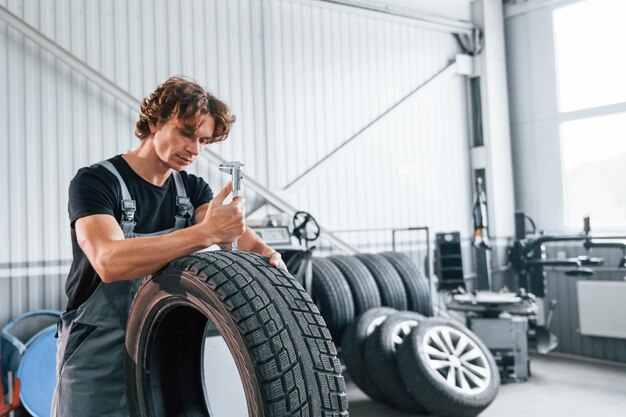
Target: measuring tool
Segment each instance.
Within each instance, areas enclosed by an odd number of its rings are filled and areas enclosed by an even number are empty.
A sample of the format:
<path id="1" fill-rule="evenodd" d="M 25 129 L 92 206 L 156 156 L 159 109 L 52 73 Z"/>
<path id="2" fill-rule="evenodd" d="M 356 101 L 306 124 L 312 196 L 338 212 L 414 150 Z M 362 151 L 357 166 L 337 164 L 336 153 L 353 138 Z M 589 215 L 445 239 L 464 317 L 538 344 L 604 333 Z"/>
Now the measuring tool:
<path id="1" fill-rule="evenodd" d="M 241 168 L 245 166 L 245 165 L 238 161 L 229 161 L 231 162 L 226 162 L 219 165 L 219 170 L 230 175 L 231 175 L 233 187 L 232 191 L 233 199 L 240 195 L 241 189 L 241 182 L 243 178 Z M 237 239 L 232 243 L 231 250 L 237 250 Z"/>

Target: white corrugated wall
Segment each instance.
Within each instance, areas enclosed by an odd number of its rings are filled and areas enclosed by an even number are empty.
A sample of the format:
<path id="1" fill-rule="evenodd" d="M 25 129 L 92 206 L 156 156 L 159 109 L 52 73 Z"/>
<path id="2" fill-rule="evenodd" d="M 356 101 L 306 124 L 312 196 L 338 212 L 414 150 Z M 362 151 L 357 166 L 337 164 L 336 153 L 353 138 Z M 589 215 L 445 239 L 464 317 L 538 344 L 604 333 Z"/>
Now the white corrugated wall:
<path id="1" fill-rule="evenodd" d="M 277 192 L 295 206 L 310 212 L 330 231 L 429 225 L 432 231 L 470 230 L 470 190 L 465 85 L 461 76 L 452 77 L 414 95 L 326 161 L 322 167 L 289 188 L 284 187 L 414 89 L 447 65 L 459 50 L 451 34 L 418 27 L 413 21 L 310 0 L 212 0 L 20 1 L 0 0 L 1 4 L 139 99 L 150 93 L 157 84 L 172 75 L 188 75 L 229 103 L 239 119 L 228 141 L 212 148 L 224 158 L 244 161 L 247 174 Z M 132 133 L 137 112 L 123 104 L 0 20 L 0 195 L 4 195 L 0 229 L 4 238 L 0 244 L 0 324 L 24 311 L 42 308 L 64 309 L 63 287 L 71 256 L 66 188 L 78 168 L 131 149 L 137 142 Z M 389 246 L 390 232 L 342 232 L 339 236 L 366 251 Z M 215 189 L 221 187 L 225 178 L 211 170 L 203 160 L 190 170 L 204 175 Z"/>

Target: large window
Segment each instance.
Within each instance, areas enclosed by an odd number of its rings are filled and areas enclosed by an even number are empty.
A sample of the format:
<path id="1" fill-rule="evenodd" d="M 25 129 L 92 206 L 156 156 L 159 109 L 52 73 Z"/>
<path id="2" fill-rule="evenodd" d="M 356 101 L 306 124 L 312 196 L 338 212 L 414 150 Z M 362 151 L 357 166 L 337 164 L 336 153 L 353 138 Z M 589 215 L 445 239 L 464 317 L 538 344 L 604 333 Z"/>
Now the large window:
<path id="1" fill-rule="evenodd" d="M 626 228 L 626 45 L 626 0 L 585 0 L 556 9 L 553 16 L 557 70 L 558 92 L 566 225 L 575 228 L 580 228 L 582 216 L 591 216 L 593 227 L 612 228 Z"/>

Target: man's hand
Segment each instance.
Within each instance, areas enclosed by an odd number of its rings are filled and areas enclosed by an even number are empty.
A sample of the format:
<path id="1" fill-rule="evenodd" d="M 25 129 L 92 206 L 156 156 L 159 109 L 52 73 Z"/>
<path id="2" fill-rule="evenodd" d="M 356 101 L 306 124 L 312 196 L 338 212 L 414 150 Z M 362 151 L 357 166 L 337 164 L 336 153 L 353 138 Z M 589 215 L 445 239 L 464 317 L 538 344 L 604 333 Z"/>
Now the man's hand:
<path id="1" fill-rule="evenodd" d="M 269 247 L 265 247 L 267 248 L 259 254 L 265 257 L 269 260 L 270 265 L 287 271 L 287 268 L 285 264 L 282 260 L 280 253 Z"/>
<path id="2" fill-rule="evenodd" d="M 231 203 L 223 205 L 224 201 L 232 191 L 232 182 L 229 182 L 210 202 L 205 216 L 202 222 L 202 226 L 206 228 L 208 234 L 214 237 L 216 241 L 224 243 L 229 243 L 238 239 L 246 230 L 245 224 L 244 207 L 245 198 L 239 197 L 235 197 Z"/>
<path id="3" fill-rule="evenodd" d="M 219 242 L 219 246 L 224 250 L 228 250 L 231 242 L 239 239 L 239 248 L 243 250 L 248 250 L 259 254 L 267 258 L 270 265 L 280 268 L 286 271 L 288 270 L 279 253 L 264 243 L 252 230 L 245 227 L 244 199 L 240 197 L 235 197 L 231 203 L 227 205 L 223 205 L 224 201 L 232 191 L 232 182 L 229 182 L 210 202 L 205 216 L 202 222 L 202 226 L 207 228 L 209 234 Z"/>

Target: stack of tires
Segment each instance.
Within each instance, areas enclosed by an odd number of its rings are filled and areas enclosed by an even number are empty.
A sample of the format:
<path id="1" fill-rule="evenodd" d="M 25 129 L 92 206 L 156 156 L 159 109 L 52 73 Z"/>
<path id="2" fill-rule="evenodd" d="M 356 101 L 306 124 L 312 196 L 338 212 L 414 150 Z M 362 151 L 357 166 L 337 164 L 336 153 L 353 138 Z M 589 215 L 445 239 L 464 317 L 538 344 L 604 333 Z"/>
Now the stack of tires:
<path id="1" fill-rule="evenodd" d="M 493 357 L 487 347 L 467 328 L 451 321 L 439 318 L 428 318 L 421 314 L 409 311 L 398 311 L 384 306 L 366 311 L 350 324 L 343 334 L 342 347 L 342 356 L 349 374 L 357 386 L 371 398 L 397 408 L 421 414 L 435 414 L 442 417 L 473 417 L 483 411 L 495 398 L 500 384 L 498 369 Z"/>
<path id="2" fill-rule="evenodd" d="M 314 299 L 336 343 L 340 343 L 345 330 L 356 317 L 373 308 L 384 306 L 402 311 L 407 310 L 427 316 L 432 316 L 432 307 L 429 282 L 409 257 L 401 253 L 391 252 L 384 252 L 379 254 L 360 254 L 353 256 L 340 255 L 323 258 L 314 257 L 312 262 L 313 276 L 312 290 Z"/>

